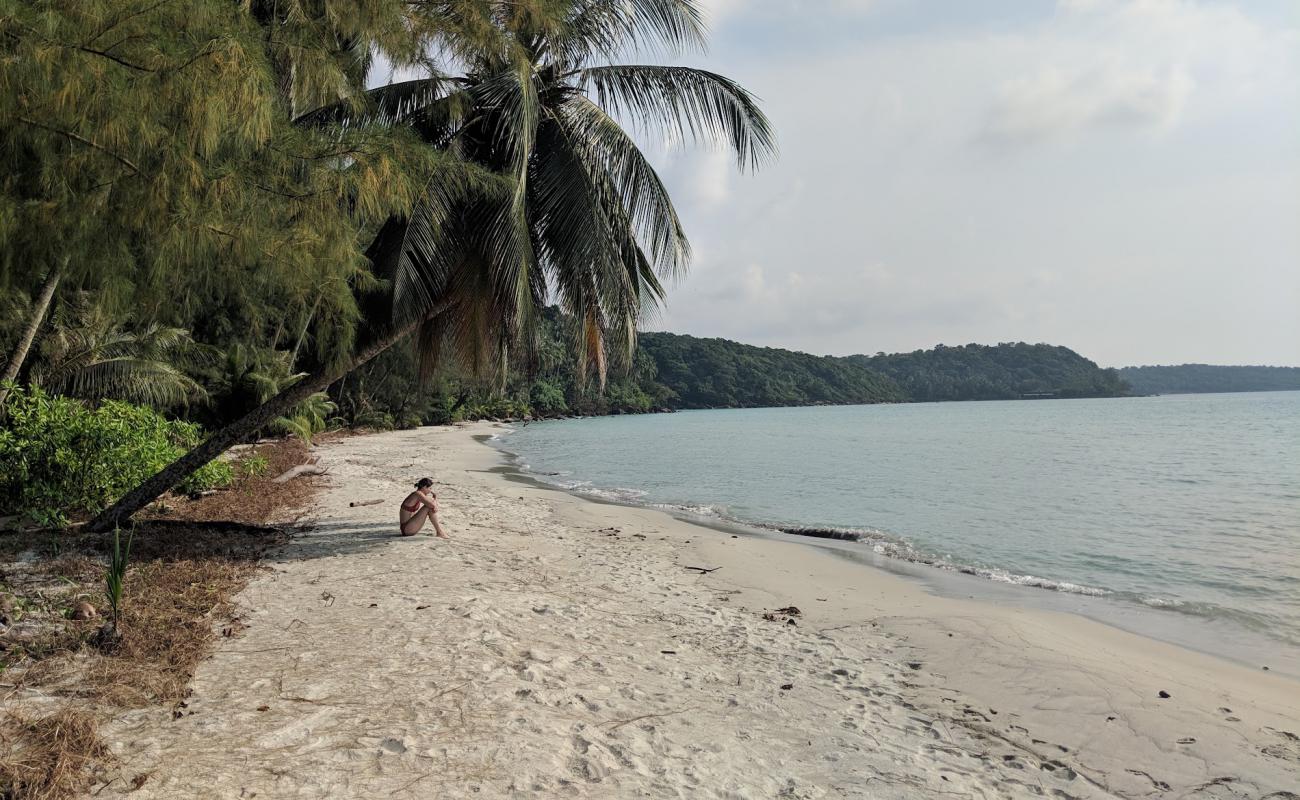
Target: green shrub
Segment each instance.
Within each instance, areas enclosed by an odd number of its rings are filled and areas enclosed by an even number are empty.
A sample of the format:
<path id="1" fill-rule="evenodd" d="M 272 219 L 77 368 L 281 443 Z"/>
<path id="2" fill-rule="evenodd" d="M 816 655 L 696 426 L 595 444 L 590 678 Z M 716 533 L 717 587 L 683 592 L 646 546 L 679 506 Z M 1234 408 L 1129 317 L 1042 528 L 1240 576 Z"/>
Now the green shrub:
<path id="1" fill-rule="evenodd" d="M 261 477 L 267 474 L 269 467 L 269 461 L 265 456 L 255 453 L 253 453 L 237 461 L 236 468 L 241 476 L 245 478 L 250 478 Z"/>
<path id="2" fill-rule="evenodd" d="M 558 380 L 538 379 L 532 385 L 529 398 L 533 409 L 539 414 L 550 415 L 565 413 L 568 409 L 563 387 Z"/>
<path id="3" fill-rule="evenodd" d="M 97 512 L 200 442 L 201 430 L 194 424 L 166 419 L 153 409 L 110 400 L 92 408 L 78 401 L 33 390 L 14 389 L 5 407 L 6 418 L 0 431 L 0 514 L 19 514 L 41 524 L 65 525 L 70 514 Z M 177 489 L 186 493 L 227 485 L 233 481 L 233 468 L 227 461 L 213 461 L 190 476 Z"/>
<path id="4" fill-rule="evenodd" d="M 366 411 L 357 415 L 353 423 L 355 427 L 383 431 L 392 430 L 396 427 L 396 423 L 392 415 L 386 412 L 376 411 Z"/>

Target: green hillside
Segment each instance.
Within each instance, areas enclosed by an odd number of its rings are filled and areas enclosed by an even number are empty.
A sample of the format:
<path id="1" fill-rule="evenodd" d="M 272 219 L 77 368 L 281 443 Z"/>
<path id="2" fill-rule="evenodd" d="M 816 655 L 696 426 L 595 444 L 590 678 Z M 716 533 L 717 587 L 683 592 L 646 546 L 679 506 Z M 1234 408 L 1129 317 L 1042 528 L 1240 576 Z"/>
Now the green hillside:
<path id="1" fill-rule="evenodd" d="M 1115 370 L 1101 368 L 1094 362 L 1065 347 L 1044 344 L 1005 343 L 992 346 L 974 344 L 952 347 L 942 345 L 909 353 L 850 356 L 849 361 L 879 372 L 895 380 L 912 402 L 1017 399 L 1028 397 L 1053 397 L 1062 398 L 1123 396 L 1129 393 L 1128 387 Z"/>
<path id="2" fill-rule="evenodd" d="M 718 338 L 707 339 L 668 333 L 647 333 L 640 336 L 639 347 L 655 364 L 655 382 L 671 392 L 671 406 L 679 408 L 794 406 L 825 404 L 858 404 L 905 401 L 907 397 L 894 381 L 848 360 L 773 348 L 756 347 Z"/>

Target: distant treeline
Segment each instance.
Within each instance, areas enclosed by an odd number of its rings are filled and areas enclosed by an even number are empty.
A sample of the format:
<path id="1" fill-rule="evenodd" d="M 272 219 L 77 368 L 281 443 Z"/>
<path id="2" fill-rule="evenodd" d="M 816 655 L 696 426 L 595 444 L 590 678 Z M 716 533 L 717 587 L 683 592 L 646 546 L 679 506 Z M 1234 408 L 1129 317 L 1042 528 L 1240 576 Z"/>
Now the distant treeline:
<path id="1" fill-rule="evenodd" d="M 1300 367 L 1242 366 L 1220 366 L 1201 364 L 1185 364 L 1174 366 L 1148 366 L 1126 367 L 1118 370 L 1120 377 L 1129 383 L 1134 393 L 1143 395 L 1189 393 L 1245 392 L 1260 391 L 1300 390 Z"/>
<path id="2" fill-rule="evenodd" d="M 575 340 L 578 332 L 571 319 L 550 307 L 538 326 L 531 351 L 516 355 L 502 383 L 493 388 L 457 379 L 452 371 L 427 388 L 418 387 L 416 363 L 409 350 L 399 347 L 330 390 L 341 415 L 351 424 L 383 427 L 446 422 L 462 418 L 591 415 L 687 409 L 858 404 L 903 402 L 1124 396 L 1129 389 L 1113 369 L 1104 369 L 1065 347 L 1018 343 L 945 347 L 894 355 L 831 357 L 743 344 L 731 340 L 657 332 L 641 333 L 631 364 L 612 364 L 603 392 L 594 380 L 577 381 Z"/>
<path id="3" fill-rule="evenodd" d="M 882 373 L 897 382 L 909 400 L 916 402 L 966 400 L 992 400 L 1045 397 L 1068 398 L 1125 396 L 1130 390 L 1115 369 L 1102 369 L 1094 362 L 1065 347 L 1043 344 L 1003 343 L 995 346 L 972 344 L 952 347 L 941 345 L 929 350 L 919 350 L 908 353 L 850 356 L 847 360 Z"/>
<path id="4" fill-rule="evenodd" d="M 654 381 L 675 408 L 794 406 L 822 404 L 859 404 L 906 401 L 908 397 L 895 381 L 848 359 L 815 355 L 774 348 L 757 347 L 717 338 L 704 338 L 666 333 L 646 333 L 640 337 L 640 350 L 654 361 Z"/>

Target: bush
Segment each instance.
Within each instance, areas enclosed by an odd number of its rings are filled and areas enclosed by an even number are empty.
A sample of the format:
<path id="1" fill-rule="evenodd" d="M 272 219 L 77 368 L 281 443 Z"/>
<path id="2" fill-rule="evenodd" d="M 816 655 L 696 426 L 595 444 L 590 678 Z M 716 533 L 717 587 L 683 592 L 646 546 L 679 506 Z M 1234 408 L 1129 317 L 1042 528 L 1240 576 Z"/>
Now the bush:
<path id="1" fill-rule="evenodd" d="M 269 470 L 269 460 L 262 454 L 252 453 L 237 462 L 236 468 L 242 477 L 247 478 L 256 478 L 265 476 Z"/>
<path id="2" fill-rule="evenodd" d="M 563 386 L 556 380 L 538 379 L 532 385 L 529 398 L 533 409 L 541 415 L 552 415 L 566 413 L 568 409 Z"/>
<path id="3" fill-rule="evenodd" d="M 195 424 L 168 420 L 152 409 L 109 400 L 93 408 L 73 399 L 15 388 L 6 405 L 4 427 L 0 429 L 0 514 L 19 514 L 43 525 L 65 525 L 71 514 L 96 513 L 200 442 L 201 431 Z M 180 484 L 177 491 L 188 492 L 229 485 L 233 480 L 233 467 L 225 461 L 213 461 Z"/>

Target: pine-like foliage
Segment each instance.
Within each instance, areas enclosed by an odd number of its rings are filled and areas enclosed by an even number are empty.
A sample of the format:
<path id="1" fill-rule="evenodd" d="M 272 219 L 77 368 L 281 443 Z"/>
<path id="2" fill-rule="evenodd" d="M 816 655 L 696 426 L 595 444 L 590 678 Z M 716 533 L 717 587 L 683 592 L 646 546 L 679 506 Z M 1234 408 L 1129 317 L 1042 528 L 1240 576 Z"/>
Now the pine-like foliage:
<path id="1" fill-rule="evenodd" d="M 376 226 L 394 213 L 407 213 L 437 166 L 438 156 L 400 130 L 375 126 L 295 127 L 291 117 L 303 104 L 337 102 L 358 95 L 370 48 L 380 39 L 410 54 L 417 46 L 404 3 L 393 0 L 234 2 L 230 0 L 0 0 L 0 160 L 0 289 L 31 291 L 51 269 L 64 268 L 67 289 L 94 289 L 106 308 L 131 309 L 137 318 L 188 327 L 215 306 L 241 306 L 253 325 L 302 318 L 311 307 L 323 356 L 345 355 L 357 315 L 352 287 L 367 275 L 363 248 Z"/>

